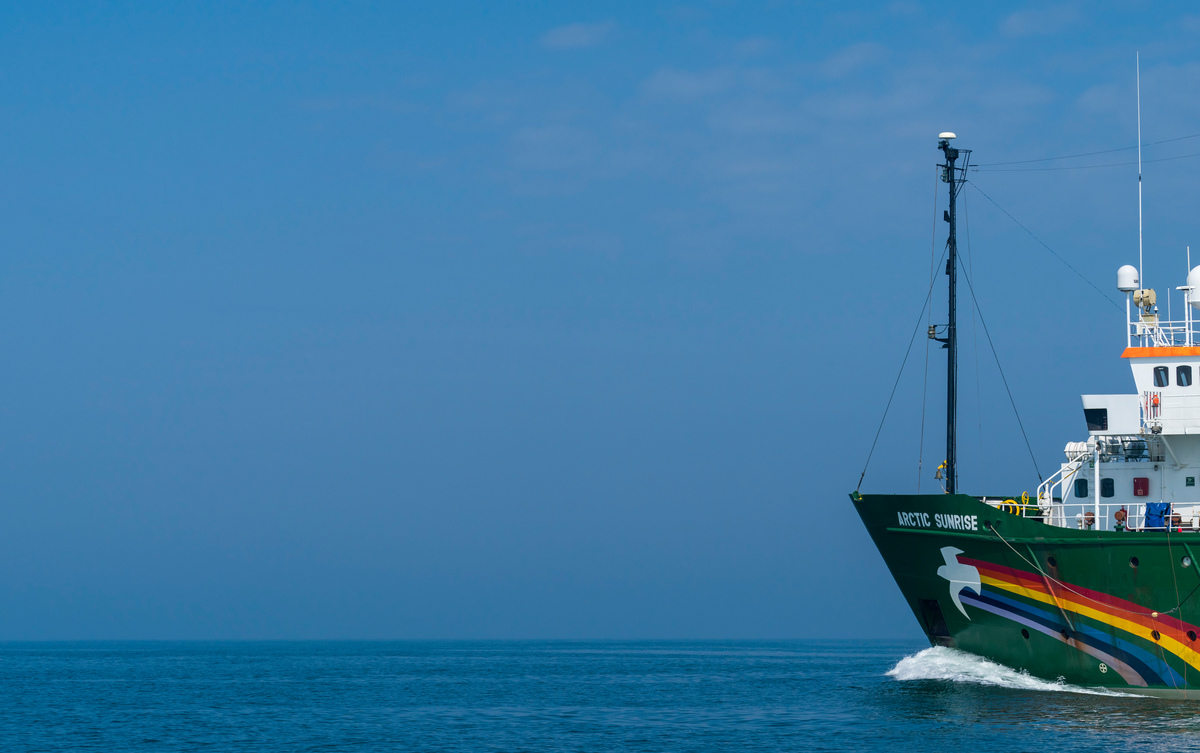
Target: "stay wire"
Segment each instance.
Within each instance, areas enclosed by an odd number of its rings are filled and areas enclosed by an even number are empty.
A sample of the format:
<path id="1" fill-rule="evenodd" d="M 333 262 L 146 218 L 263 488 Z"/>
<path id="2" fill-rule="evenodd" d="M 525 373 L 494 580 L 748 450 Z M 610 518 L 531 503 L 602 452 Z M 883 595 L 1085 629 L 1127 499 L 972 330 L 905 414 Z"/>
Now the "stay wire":
<path id="1" fill-rule="evenodd" d="M 969 184 L 1038 243 L 1079 277 L 1120 311 L 1123 310 L 1121 306 L 1065 259 L 1056 252 L 1011 214 L 997 203 L 993 198 L 981 189 L 974 181 Z"/>
<path id="2" fill-rule="evenodd" d="M 1090 169 L 1138 165 L 1138 161 L 1129 161 L 1127 162 L 1055 167 L 1019 168 L 976 168 L 974 172 L 1018 172 L 1041 171 L 1060 171 Z M 1200 152 L 1175 156 L 1143 160 L 1141 164 L 1178 160 L 1200 156 Z"/>
<path id="3" fill-rule="evenodd" d="M 1172 608 L 1167 610 L 1154 610 L 1143 612 L 1121 608 L 1104 601 L 1096 599 L 1078 591 L 1044 571 L 1037 562 L 1031 561 L 1026 557 L 1006 539 L 993 526 L 988 529 L 1019 558 L 1048 580 L 1059 586 L 1063 589 L 1082 598 L 1112 610 L 1140 616 L 1149 617 L 1177 612 L 1200 588 L 1200 583 Z"/>
<path id="4" fill-rule="evenodd" d="M 978 313 L 980 322 L 983 328 L 1007 393 L 1022 435 L 1040 483 L 1045 480 L 1041 474 L 1033 451 L 1006 378 L 999 360 L 998 355 L 993 343 L 983 315 L 974 292 L 970 274 L 964 274 L 975 308 Z"/>
<path id="5" fill-rule="evenodd" d="M 978 167 L 1034 163 L 1052 161 L 1120 152 L 1135 149 L 1139 146 L 1129 146 L 1085 153 L 1033 159 L 1010 161 L 1005 162 L 985 163 Z M 1145 143 L 1141 146 L 1152 146 L 1192 139 L 1200 137 L 1200 133 L 1153 142 Z"/>
<path id="6" fill-rule="evenodd" d="M 891 391 L 888 401 L 872 444 L 857 486 L 855 492 L 859 491 L 875 449 L 903 372 L 917 333 L 920 329 L 921 321 L 930 302 L 933 288 L 931 283 L 918 318 L 907 349 Z"/>
<path id="7" fill-rule="evenodd" d="M 1174 562 L 1174 558 L 1170 536 L 1171 520 L 1167 519 L 1166 534 L 1168 550 L 1168 557 L 1170 562 Z M 1178 576 L 1174 567 L 1170 568 L 1173 576 L 1175 594 L 1177 602 L 1179 602 L 1179 593 Z M 1184 685 L 1186 689 L 1186 668 L 1187 664 L 1185 661 L 1184 666 Z M 1160 469 L 1160 487 L 1162 472 Z"/>
<path id="8" fill-rule="evenodd" d="M 972 312 L 972 338 L 975 368 L 977 422 L 980 470 L 982 482 L 982 469 L 987 466 L 982 462 L 985 457 L 983 449 L 982 416 L 982 408 L 979 361 L 978 354 L 978 343 L 976 319 L 975 315 L 977 310 L 974 306 Z M 970 243 L 968 202 L 965 195 L 963 199 L 964 219 L 964 226 L 966 231 L 967 249 L 967 258 L 968 274 L 973 276 L 973 256 Z"/>
<path id="9" fill-rule="evenodd" d="M 919 443 L 917 492 L 919 496 L 923 471 L 923 448 L 928 386 L 928 371 L 930 342 L 927 338 L 925 350 L 922 401 Z M 933 219 L 931 233 L 931 246 L 930 289 L 932 290 L 934 283 L 936 244 L 938 197 L 938 186 L 940 175 L 940 169 L 935 164 L 933 192 Z M 931 323 L 932 307 L 925 307 L 928 314 L 926 322 L 927 326 Z"/>

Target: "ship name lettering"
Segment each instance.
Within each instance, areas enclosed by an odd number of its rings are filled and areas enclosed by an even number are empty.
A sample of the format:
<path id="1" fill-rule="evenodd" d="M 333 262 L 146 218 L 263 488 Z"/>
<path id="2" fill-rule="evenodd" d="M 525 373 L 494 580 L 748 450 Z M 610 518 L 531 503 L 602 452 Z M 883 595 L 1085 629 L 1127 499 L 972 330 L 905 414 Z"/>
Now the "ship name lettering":
<path id="1" fill-rule="evenodd" d="M 934 516 L 937 527 L 956 530 L 978 530 L 977 516 L 969 515 L 943 514 L 939 513 Z"/>
<path id="2" fill-rule="evenodd" d="M 920 512 L 898 512 L 899 525 L 913 527 L 919 526 L 930 527 L 930 518 L 928 513 Z"/>

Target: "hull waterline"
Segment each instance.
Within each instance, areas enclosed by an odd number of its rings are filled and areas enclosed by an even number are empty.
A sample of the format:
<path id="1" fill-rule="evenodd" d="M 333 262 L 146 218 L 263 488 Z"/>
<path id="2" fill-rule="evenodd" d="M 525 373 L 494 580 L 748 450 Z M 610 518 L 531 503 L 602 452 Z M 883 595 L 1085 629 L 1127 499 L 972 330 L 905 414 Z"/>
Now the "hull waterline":
<path id="1" fill-rule="evenodd" d="M 1172 698 L 1200 698 L 1200 576 L 1189 535 L 1179 533 L 1095 531 L 1057 527 L 999 510 L 967 495 L 854 495 L 852 501 L 915 617 L 932 644 L 960 649 L 1048 680 Z"/>

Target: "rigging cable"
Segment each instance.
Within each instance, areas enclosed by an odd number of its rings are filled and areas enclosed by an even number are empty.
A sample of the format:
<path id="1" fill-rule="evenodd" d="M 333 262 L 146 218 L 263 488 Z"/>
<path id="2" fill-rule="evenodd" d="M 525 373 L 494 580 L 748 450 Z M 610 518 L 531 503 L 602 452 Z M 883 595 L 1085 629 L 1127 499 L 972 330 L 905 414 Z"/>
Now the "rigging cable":
<path id="1" fill-rule="evenodd" d="M 984 163 L 976 167 L 987 167 L 1053 161 L 1120 152 L 1137 149 L 1138 145 L 1090 152 L 1043 158 L 990 163 Z M 1142 146 L 1152 146 L 1192 139 L 1200 137 L 1200 133 L 1142 144 Z"/>
<path id="2" fill-rule="evenodd" d="M 1035 456 L 1019 415 L 1016 405 L 1001 365 L 984 318 L 973 290 L 973 286 L 970 274 L 964 274 L 975 308 L 979 315 L 979 319 L 983 328 L 1007 393 L 1032 462 L 1039 479 L 1039 485 L 1044 479 L 1040 472 Z"/>
<path id="3" fill-rule="evenodd" d="M 1159 615 L 1164 615 L 1176 612 L 1200 589 L 1200 583 L 1172 608 L 1167 610 L 1153 610 L 1146 612 L 1124 609 L 1108 602 L 1099 600 L 1079 591 L 1044 571 L 1036 561 L 1032 561 L 1026 557 L 998 532 L 994 525 L 987 529 L 998 538 L 1015 554 L 1042 576 L 1065 590 L 1091 602 L 1102 605 L 1107 609 L 1145 617 L 1155 618 Z"/>
<path id="4" fill-rule="evenodd" d="M 975 367 L 977 413 L 977 421 L 980 468 L 981 472 L 979 480 L 983 481 L 982 469 L 988 466 L 982 461 L 985 457 L 983 449 L 982 418 L 982 408 L 979 361 L 978 356 L 978 345 L 977 328 L 975 315 L 978 307 L 972 307 L 972 330 Z M 969 212 L 965 194 L 963 199 L 964 219 L 964 227 L 966 231 L 968 274 L 973 277 L 973 256 L 971 252 L 969 226 Z"/>
<path id="5" fill-rule="evenodd" d="M 928 337 L 926 341 L 925 354 L 921 417 L 919 441 L 918 466 L 917 494 L 920 495 L 921 482 L 923 471 L 923 446 L 927 398 L 929 354 L 930 342 Z M 938 186 L 940 175 L 940 167 L 935 164 L 933 194 L 933 220 L 931 234 L 931 250 L 930 287 L 931 291 L 934 284 L 937 222 L 938 194 Z M 931 322 L 932 308 L 927 306 L 928 315 L 926 323 L 927 327 Z"/>
<path id="6" fill-rule="evenodd" d="M 1170 533 L 1172 519 L 1167 518 L 1166 535 L 1169 561 L 1174 562 L 1174 557 L 1171 544 Z M 1179 590 L 1178 577 L 1174 567 L 1171 570 L 1173 578 L 1175 594 L 1177 602 L 1179 602 Z M 1185 661 L 1184 666 L 1184 685 L 1186 689 L 1186 671 L 1187 664 Z M 1162 472 L 1160 468 L 1160 486 L 1161 482 Z M 1172 505 L 1171 509 L 1173 514 L 1174 509 Z M 1160 651 L 1163 649 L 1160 644 Z M 1164 661 L 1166 657 L 1161 657 Z M 1185 699 L 1186 697 L 1186 690 L 1185 691 Z"/>
<path id="7" fill-rule="evenodd" d="M 925 314 L 925 310 L 929 305 L 933 288 L 931 284 L 918 317 L 907 349 L 892 389 L 886 406 L 867 458 L 859 481 L 855 491 L 858 493 L 872 457 L 897 388 L 917 333 L 921 324 L 921 320 Z"/>
<path id="8" fill-rule="evenodd" d="M 1058 171 L 1101 168 L 1137 165 L 1137 161 L 1116 163 L 1108 163 L 1093 165 L 1088 165 L 1053 167 L 1023 168 L 986 168 L 981 170 L 977 167 L 974 172 L 1017 172 L 1040 171 Z M 1200 156 L 1200 152 L 1170 157 L 1142 160 L 1143 164 L 1148 163 L 1170 161 Z"/>
<path id="9" fill-rule="evenodd" d="M 1066 266 L 1119 310 L 1124 310 L 1113 299 L 1062 257 L 1000 205 L 972 181 L 970 185 L 1022 229 L 1030 236 Z"/>

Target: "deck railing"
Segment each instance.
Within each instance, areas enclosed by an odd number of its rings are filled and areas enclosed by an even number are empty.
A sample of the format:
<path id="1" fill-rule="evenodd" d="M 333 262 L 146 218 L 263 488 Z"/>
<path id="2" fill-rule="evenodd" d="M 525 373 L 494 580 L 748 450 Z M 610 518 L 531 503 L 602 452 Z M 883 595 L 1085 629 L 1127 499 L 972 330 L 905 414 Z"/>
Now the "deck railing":
<path id="1" fill-rule="evenodd" d="M 1052 500 L 1049 505 L 1026 503 L 1013 499 L 983 498 L 983 502 L 999 510 L 1022 517 L 1039 520 L 1055 527 L 1105 531 L 1123 530 L 1130 531 L 1163 531 L 1169 529 L 1173 532 L 1200 532 L 1200 505 L 1174 505 L 1164 518 L 1164 525 L 1146 526 L 1145 504 L 1103 503 L 1097 506 L 1094 501 L 1066 502 Z M 1126 512 L 1123 526 L 1119 529 L 1116 514 L 1120 509 Z"/>
<path id="2" fill-rule="evenodd" d="M 1157 347 L 1190 346 L 1200 343 L 1200 336 L 1195 332 L 1196 320 L 1189 318 L 1182 320 L 1141 321 L 1137 316 L 1128 322 L 1129 344 L 1135 347 Z"/>

